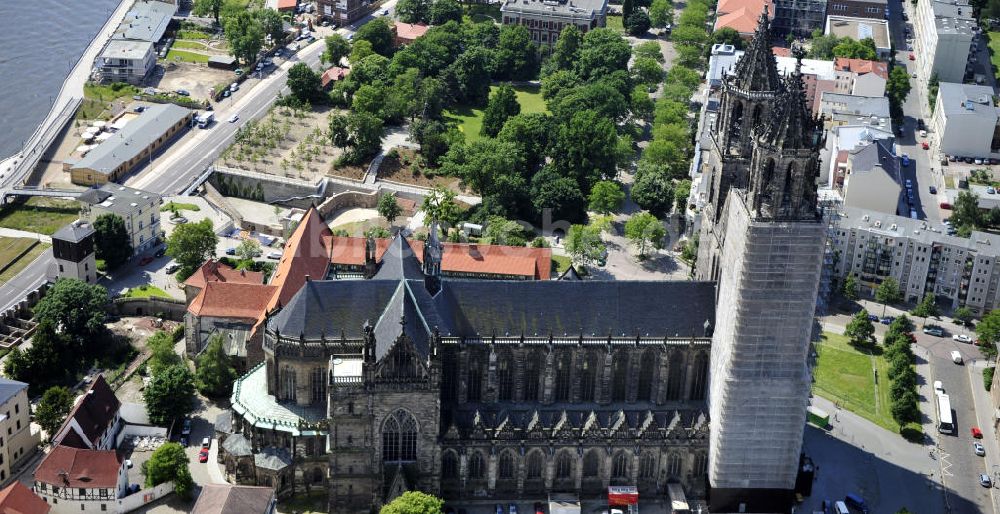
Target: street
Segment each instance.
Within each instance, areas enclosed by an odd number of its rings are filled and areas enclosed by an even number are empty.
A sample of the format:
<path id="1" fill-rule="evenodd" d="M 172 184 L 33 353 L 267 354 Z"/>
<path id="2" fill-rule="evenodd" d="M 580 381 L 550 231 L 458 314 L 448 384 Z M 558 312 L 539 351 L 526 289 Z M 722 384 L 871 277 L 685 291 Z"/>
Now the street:
<path id="1" fill-rule="evenodd" d="M 315 69 L 319 66 L 320 57 L 325 49 L 325 41 L 321 38 L 308 46 L 301 49 L 249 90 L 241 91 L 230 98 L 215 104 L 216 123 L 207 130 L 192 129 L 163 153 L 152 160 L 150 164 L 132 173 L 124 182 L 128 186 L 164 194 L 177 194 L 186 189 L 232 142 L 238 129 L 251 120 L 263 118 L 280 94 L 288 94 L 287 81 L 287 72 L 295 63 L 304 62 Z M 375 15 L 369 15 L 350 27 L 339 28 L 335 31 L 345 37 L 353 33 L 353 28 L 374 19 Z M 390 0 L 381 7 L 393 11 L 396 0 Z M 240 115 L 236 123 L 225 122 L 234 114 Z"/>

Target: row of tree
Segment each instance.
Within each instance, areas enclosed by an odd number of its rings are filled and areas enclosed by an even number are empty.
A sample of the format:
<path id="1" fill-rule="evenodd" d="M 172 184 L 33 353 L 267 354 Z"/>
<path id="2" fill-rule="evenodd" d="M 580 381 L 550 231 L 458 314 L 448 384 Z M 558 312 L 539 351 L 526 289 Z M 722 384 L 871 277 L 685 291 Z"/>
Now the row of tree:
<path id="1" fill-rule="evenodd" d="M 250 63 L 255 60 L 269 37 L 272 44 L 282 41 L 284 36 L 283 19 L 276 10 L 268 8 L 248 9 L 246 1 L 236 0 L 195 0 L 192 11 L 199 16 L 213 16 L 217 24 L 222 25 L 231 54 L 244 63 Z"/>

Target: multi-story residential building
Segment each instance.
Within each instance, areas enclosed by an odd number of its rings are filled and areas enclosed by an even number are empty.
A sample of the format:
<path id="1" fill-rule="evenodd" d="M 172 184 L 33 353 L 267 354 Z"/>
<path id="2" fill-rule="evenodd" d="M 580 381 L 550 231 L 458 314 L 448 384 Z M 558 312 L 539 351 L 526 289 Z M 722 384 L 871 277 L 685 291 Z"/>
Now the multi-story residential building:
<path id="1" fill-rule="evenodd" d="M 1000 236 L 976 231 L 968 238 L 947 235 L 944 227 L 920 220 L 845 206 L 841 209 L 838 229 L 831 241 L 834 251 L 834 272 L 837 279 L 844 280 L 849 274 L 857 279 L 863 295 L 872 296 L 877 288 L 886 278 L 891 277 L 898 281 L 906 302 L 918 302 L 928 293 L 935 295 L 937 301 L 953 307 L 966 306 L 978 315 L 1000 307 Z"/>
<path id="2" fill-rule="evenodd" d="M 146 41 L 120 40 L 112 39 L 104 49 L 95 62 L 96 79 L 102 82 L 125 82 L 133 84 L 141 84 L 145 78 L 155 65 L 156 55 L 153 43 Z"/>
<path id="3" fill-rule="evenodd" d="M 827 11 L 827 15 L 877 19 L 888 19 L 888 4 L 887 0 L 828 0 Z"/>
<path id="4" fill-rule="evenodd" d="M 176 14 L 178 8 L 175 2 L 170 2 L 155 0 L 137 0 L 131 7 L 114 33 L 111 39 L 120 40 L 147 41 L 156 44 L 166 32 L 174 14 Z"/>
<path id="5" fill-rule="evenodd" d="M 37 449 L 39 442 L 39 433 L 32 433 L 30 426 L 30 406 L 27 394 L 28 384 L 8 379 L 0 379 L 0 481 L 4 481 L 12 476 L 11 471 L 33 454 Z"/>
<path id="6" fill-rule="evenodd" d="M 776 32 L 784 34 L 792 34 L 808 37 L 812 31 L 823 27 L 827 9 L 827 0 L 775 0 L 774 28 Z"/>
<path id="7" fill-rule="evenodd" d="M 892 137 L 884 139 L 877 139 L 869 143 L 848 151 L 845 179 L 842 189 L 845 205 L 853 207 L 891 214 L 907 215 L 911 209 L 906 196 L 902 194 L 904 180 L 901 173 L 899 160 L 895 154 L 894 141 Z"/>
<path id="8" fill-rule="evenodd" d="M 91 223 L 78 220 L 65 226 L 52 235 L 52 252 L 57 264 L 59 278 L 71 278 L 91 283 L 96 282 L 96 262 L 94 242 L 95 231 Z"/>
<path id="9" fill-rule="evenodd" d="M 916 13 L 913 19 L 914 31 L 914 48 L 913 52 L 920 75 L 925 80 L 936 74 L 939 81 L 959 83 L 963 82 L 971 70 L 970 50 L 977 26 L 970 3 L 966 0 L 930 0 L 918 2 L 915 6 Z"/>
<path id="10" fill-rule="evenodd" d="M 847 37 L 857 41 L 868 39 L 873 40 L 878 58 L 888 58 L 891 53 L 891 42 L 888 21 L 884 19 L 830 15 L 825 18 L 824 34 L 843 38 Z"/>
<path id="11" fill-rule="evenodd" d="M 861 96 L 877 97 L 884 96 L 886 83 L 888 78 L 888 67 L 886 63 L 879 61 L 872 61 L 860 59 L 836 58 L 834 62 L 837 86 L 833 92 Z"/>
<path id="12" fill-rule="evenodd" d="M 128 122 L 96 147 L 89 150 L 79 159 L 64 159 L 64 169 L 69 172 L 73 183 L 88 186 L 99 185 L 114 181 L 137 165 L 152 159 L 153 153 L 191 125 L 192 110 L 168 103 L 149 106 L 136 118 Z"/>
<path id="13" fill-rule="evenodd" d="M 55 445 L 35 470 L 33 491 L 50 505 L 52 514 L 61 514 L 118 512 L 117 500 L 125 495 L 128 488 L 128 476 L 124 458 L 116 450 L 89 450 L 60 445 Z"/>
<path id="14" fill-rule="evenodd" d="M 506 0 L 501 6 L 502 24 L 507 25 L 522 25 L 526 27 L 535 43 L 546 45 L 554 45 L 564 27 L 574 25 L 584 33 L 594 28 L 605 27 L 608 7 L 608 0 Z"/>
<path id="15" fill-rule="evenodd" d="M 115 214 L 122 218 L 130 237 L 133 254 L 138 254 L 154 246 L 162 235 L 160 208 L 162 200 L 160 195 L 115 184 L 104 184 L 100 188 L 87 190 L 79 198 L 82 205 L 81 218 L 93 223 L 100 216 L 106 214 Z"/>
<path id="16" fill-rule="evenodd" d="M 941 82 L 930 125 L 932 136 L 938 140 L 941 152 L 954 156 L 980 158 L 995 158 L 1000 151 L 1000 109 L 994 103 L 994 91 L 992 87 L 968 84 Z"/>
<path id="17" fill-rule="evenodd" d="M 877 140 L 893 139 L 893 134 L 889 131 L 862 124 L 848 124 L 833 127 L 827 132 L 826 143 L 826 150 L 830 156 L 828 170 L 821 170 L 820 181 L 829 187 L 839 190 L 843 188 L 848 170 L 850 152 L 872 143 Z"/>
<path id="18" fill-rule="evenodd" d="M 373 4 L 372 0 L 317 0 L 318 15 L 341 26 L 353 23 L 371 12 L 373 8 Z"/>
<path id="19" fill-rule="evenodd" d="M 888 98 L 883 96 L 873 97 L 856 96 L 854 95 L 825 92 L 821 94 L 819 111 L 824 117 L 824 126 L 828 129 L 834 127 L 848 125 L 864 125 L 886 131 L 891 132 L 892 130 Z"/>
<path id="20" fill-rule="evenodd" d="M 92 450 L 113 450 L 117 444 L 117 437 L 124 424 L 120 414 L 121 404 L 102 375 L 98 375 L 85 394 L 79 398 L 60 429 L 51 438 L 54 444 Z"/>

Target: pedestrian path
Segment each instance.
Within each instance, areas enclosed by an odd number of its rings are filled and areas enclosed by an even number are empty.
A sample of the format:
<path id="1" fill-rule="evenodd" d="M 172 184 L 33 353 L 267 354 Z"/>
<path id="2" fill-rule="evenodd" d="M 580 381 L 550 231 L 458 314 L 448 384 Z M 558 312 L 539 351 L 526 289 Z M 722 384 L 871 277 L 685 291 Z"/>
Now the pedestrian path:
<path id="1" fill-rule="evenodd" d="M 51 243 L 51 236 L 41 234 L 27 231 L 5 228 L 0 228 L 0 237 L 37 239 L 36 240 L 46 243 Z"/>

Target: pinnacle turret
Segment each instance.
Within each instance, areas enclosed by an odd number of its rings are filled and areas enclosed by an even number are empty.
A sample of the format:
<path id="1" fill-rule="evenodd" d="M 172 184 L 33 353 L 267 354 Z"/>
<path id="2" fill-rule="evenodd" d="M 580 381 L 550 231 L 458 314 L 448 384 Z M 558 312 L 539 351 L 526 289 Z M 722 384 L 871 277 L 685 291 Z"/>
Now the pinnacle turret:
<path id="1" fill-rule="evenodd" d="M 744 91 L 770 92 L 781 90 L 781 79 L 777 69 L 776 61 L 772 51 L 771 41 L 770 20 L 766 3 L 760 17 L 756 31 L 744 54 L 738 61 L 733 70 L 733 74 L 729 79 L 730 85 Z"/>

